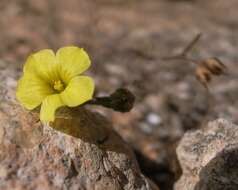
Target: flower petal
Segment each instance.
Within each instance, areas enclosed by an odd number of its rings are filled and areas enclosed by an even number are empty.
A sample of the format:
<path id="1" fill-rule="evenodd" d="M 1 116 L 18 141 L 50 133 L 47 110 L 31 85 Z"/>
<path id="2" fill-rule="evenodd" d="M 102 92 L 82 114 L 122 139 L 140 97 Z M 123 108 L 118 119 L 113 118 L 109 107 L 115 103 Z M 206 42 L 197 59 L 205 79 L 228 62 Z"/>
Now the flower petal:
<path id="1" fill-rule="evenodd" d="M 61 78 L 66 84 L 74 77 L 80 74 L 89 68 L 89 67 L 91 63 L 90 59 L 87 53 L 81 48 L 75 47 L 76 46 L 71 46 L 69 47 L 65 47 L 58 50 L 56 54 L 57 61 L 59 64 L 59 73 Z"/>
<path id="2" fill-rule="evenodd" d="M 65 90 L 60 94 L 63 102 L 68 106 L 73 107 L 77 106 L 84 103 L 92 98 L 94 90 L 94 82 L 92 79 L 92 78 L 85 76 L 78 76 L 71 79 L 71 80 Z"/>
<path id="3" fill-rule="evenodd" d="M 44 122 L 47 122 L 54 121 L 55 117 L 55 111 L 60 107 L 64 106 L 63 102 L 62 102 L 59 94 L 52 94 L 54 95 L 47 96 L 44 100 L 41 107 L 40 116 L 40 120 Z"/>
<path id="4" fill-rule="evenodd" d="M 25 73 L 21 79 L 18 82 L 16 93 L 16 96 L 20 103 L 25 107 L 30 110 L 35 108 L 40 105 L 44 98 L 48 95 L 53 93 L 53 89 L 51 89 L 47 83 L 35 75 L 33 74 Z"/>
<path id="5" fill-rule="evenodd" d="M 53 51 L 49 49 L 46 49 L 42 50 L 29 56 L 24 67 L 24 73 L 29 73 L 29 72 L 37 74 L 40 77 L 46 81 L 50 83 L 51 81 L 51 83 L 56 80 L 58 80 L 58 73 L 56 59 L 55 55 Z"/>

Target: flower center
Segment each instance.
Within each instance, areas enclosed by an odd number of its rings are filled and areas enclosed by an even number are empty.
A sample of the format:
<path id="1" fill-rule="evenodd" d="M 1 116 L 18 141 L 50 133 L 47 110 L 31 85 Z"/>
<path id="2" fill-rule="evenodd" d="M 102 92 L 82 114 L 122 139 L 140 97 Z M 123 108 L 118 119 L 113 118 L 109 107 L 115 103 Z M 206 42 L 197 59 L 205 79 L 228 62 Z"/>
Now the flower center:
<path id="1" fill-rule="evenodd" d="M 64 90 L 64 86 L 62 82 L 59 80 L 58 80 L 54 82 L 54 84 L 53 88 L 57 91 L 59 91 L 59 92 Z"/>

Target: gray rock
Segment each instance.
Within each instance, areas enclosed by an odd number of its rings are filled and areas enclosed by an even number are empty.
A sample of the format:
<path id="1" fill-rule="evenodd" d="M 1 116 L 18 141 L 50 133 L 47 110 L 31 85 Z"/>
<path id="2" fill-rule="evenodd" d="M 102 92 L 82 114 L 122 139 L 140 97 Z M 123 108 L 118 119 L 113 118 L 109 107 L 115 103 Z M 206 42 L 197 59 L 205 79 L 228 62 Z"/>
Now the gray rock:
<path id="1" fill-rule="evenodd" d="M 175 185 L 175 190 L 238 190 L 238 126 L 231 123 L 223 119 L 219 119 L 209 123 L 205 129 L 186 133 L 179 145 L 177 149 L 177 155 L 183 171 L 183 175 Z"/>

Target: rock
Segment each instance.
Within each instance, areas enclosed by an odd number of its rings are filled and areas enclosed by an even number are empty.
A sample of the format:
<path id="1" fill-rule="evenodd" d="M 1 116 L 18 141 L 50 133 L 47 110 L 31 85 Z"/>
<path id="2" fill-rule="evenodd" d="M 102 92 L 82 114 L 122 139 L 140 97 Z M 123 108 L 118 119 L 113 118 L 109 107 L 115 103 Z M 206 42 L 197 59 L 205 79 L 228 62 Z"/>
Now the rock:
<path id="1" fill-rule="evenodd" d="M 207 127 L 202 130 L 195 131 L 186 133 L 179 145 L 177 149 L 177 155 L 183 171 L 183 175 L 175 185 L 175 190 L 237 190 L 238 188 L 238 126 L 231 123 L 223 119 L 219 119 L 209 123 Z"/>
<path id="2" fill-rule="evenodd" d="M 110 123 L 102 115 L 87 110 L 83 108 L 70 110 L 64 109 L 57 114 L 58 119 L 50 125 L 42 125 L 37 112 L 29 112 L 18 105 L 14 98 L 15 91 L 13 85 L 10 88 L 5 79 L 4 73 L 0 77 L 2 82 L 0 88 L 0 186 L 0 190 L 56 190 L 60 189 L 65 190 L 122 190 L 159 190 L 156 186 L 142 174 L 132 150 L 113 129 Z M 12 76 L 9 71 L 7 77 Z"/>

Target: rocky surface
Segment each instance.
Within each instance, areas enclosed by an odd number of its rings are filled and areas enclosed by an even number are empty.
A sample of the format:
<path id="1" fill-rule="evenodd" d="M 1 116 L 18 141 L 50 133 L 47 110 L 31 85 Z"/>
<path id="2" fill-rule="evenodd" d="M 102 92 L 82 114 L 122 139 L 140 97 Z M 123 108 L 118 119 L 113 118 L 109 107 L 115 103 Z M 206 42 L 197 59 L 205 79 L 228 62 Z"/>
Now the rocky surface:
<path id="1" fill-rule="evenodd" d="M 174 182 L 181 174 L 177 164 L 175 149 L 178 142 L 186 131 L 192 129 L 199 129 L 207 121 L 222 117 L 238 124 L 238 94 L 237 81 L 238 71 L 237 67 L 238 53 L 238 21 L 237 0 L 105 0 L 67 0 L 36 0 L 0 0 L 0 7 L 0 58 L 9 63 L 4 66 L 0 66 L 0 71 L 13 67 L 20 72 L 10 76 L 6 70 L 8 84 L 14 83 L 11 78 L 17 79 L 27 56 L 32 52 L 45 48 L 52 48 L 56 49 L 60 47 L 73 44 L 81 46 L 87 50 L 92 59 L 92 66 L 89 73 L 95 80 L 97 89 L 95 94 L 100 95 L 109 94 L 119 87 L 128 87 L 135 95 L 137 100 L 134 108 L 129 114 L 122 114 L 103 108 L 96 108 L 103 113 L 113 122 L 113 126 L 120 135 L 138 152 L 139 164 L 144 173 L 152 179 L 164 190 L 172 190 Z M 229 75 L 215 78 L 209 86 L 211 94 L 209 97 L 206 91 L 194 77 L 194 66 L 182 61 L 165 62 L 160 57 L 173 55 L 177 53 L 200 32 L 204 35 L 191 53 L 192 57 L 200 59 L 211 57 L 218 57 L 229 69 Z"/>
<path id="2" fill-rule="evenodd" d="M 185 134 L 179 145 L 177 149 L 177 153 L 181 166 L 183 170 L 183 174 L 175 186 L 175 190 L 237 190 L 238 188 L 238 126 L 231 123 L 223 119 L 219 119 L 209 123 L 207 127 L 203 130 L 198 130 L 193 132 L 189 132 Z"/>
<path id="3" fill-rule="evenodd" d="M 64 109 L 58 113 L 58 119 L 49 126 L 42 126 L 37 112 L 32 113 L 26 111 L 17 104 L 14 99 L 14 88 L 16 81 L 11 76 L 12 70 L 5 71 L 0 76 L 1 81 L 0 92 L 1 101 L 0 106 L 0 190 L 65 190 L 122 190 L 155 190 L 159 189 L 142 174 L 131 148 L 113 131 L 113 127 L 104 117 L 99 114 L 88 111 L 84 108 L 71 110 Z"/>

